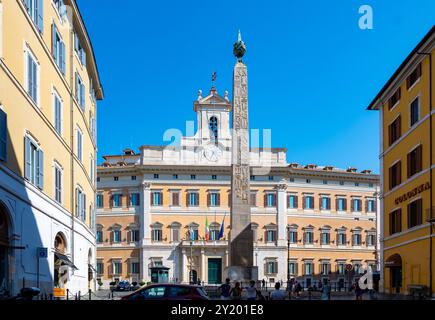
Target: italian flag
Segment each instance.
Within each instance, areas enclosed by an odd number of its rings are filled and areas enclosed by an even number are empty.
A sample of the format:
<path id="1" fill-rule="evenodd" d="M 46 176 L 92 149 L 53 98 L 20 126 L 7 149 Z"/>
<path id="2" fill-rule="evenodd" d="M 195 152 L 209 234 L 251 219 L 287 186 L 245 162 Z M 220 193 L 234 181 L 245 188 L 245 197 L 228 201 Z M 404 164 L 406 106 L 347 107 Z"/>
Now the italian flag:
<path id="1" fill-rule="evenodd" d="M 209 241 L 210 236 L 209 231 L 209 227 L 208 218 L 206 215 L 205 230 L 205 240 L 208 241 Z"/>

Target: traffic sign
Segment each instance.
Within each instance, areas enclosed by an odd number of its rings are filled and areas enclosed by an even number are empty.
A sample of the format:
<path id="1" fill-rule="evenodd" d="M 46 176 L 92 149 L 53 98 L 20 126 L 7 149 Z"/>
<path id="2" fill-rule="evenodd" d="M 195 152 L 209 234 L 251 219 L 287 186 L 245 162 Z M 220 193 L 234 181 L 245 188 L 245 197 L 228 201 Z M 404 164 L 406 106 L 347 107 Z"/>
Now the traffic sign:
<path id="1" fill-rule="evenodd" d="M 37 255 L 38 259 L 45 258 L 49 257 L 48 256 L 48 248 L 40 247 L 38 248 L 37 249 Z"/>
<path id="2" fill-rule="evenodd" d="M 347 271 L 351 271 L 353 269 L 353 265 L 351 264 L 346 264 L 346 269 Z"/>

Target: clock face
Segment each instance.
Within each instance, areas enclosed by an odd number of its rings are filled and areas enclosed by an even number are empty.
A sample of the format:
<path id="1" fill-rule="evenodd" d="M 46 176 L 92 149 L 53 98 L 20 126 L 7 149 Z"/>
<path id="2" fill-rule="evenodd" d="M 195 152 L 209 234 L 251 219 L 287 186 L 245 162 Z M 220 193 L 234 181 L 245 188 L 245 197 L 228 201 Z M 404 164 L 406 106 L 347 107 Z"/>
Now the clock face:
<path id="1" fill-rule="evenodd" d="M 207 160 L 215 162 L 218 161 L 222 154 L 222 152 L 219 147 L 218 147 L 215 145 L 210 145 L 206 146 L 204 151 L 204 155 Z"/>

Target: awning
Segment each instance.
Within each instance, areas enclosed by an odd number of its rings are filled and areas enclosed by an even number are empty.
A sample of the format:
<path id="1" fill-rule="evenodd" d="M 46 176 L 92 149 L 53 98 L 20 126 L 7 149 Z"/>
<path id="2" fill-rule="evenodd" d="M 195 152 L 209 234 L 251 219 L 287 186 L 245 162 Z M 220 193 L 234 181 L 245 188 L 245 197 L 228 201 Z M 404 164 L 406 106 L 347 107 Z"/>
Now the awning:
<path id="1" fill-rule="evenodd" d="M 76 270 L 78 270 L 78 269 L 69 259 L 66 255 L 56 252 L 55 253 L 55 257 L 56 257 L 64 264 Z"/>
<path id="2" fill-rule="evenodd" d="M 400 255 L 398 254 L 394 254 L 387 259 L 386 258 L 385 264 L 384 262 L 385 267 L 401 267 L 402 265 L 402 259 Z"/>

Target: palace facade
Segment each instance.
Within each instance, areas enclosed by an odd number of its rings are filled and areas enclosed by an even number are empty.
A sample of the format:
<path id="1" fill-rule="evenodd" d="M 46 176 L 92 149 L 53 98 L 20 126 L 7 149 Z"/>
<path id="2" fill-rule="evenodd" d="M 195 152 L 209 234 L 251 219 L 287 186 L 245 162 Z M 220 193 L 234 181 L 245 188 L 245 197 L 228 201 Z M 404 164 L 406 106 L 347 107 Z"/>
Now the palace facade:
<path id="1" fill-rule="evenodd" d="M 55 287 L 68 288 L 73 294 L 95 288 L 95 221 L 94 210 L 96 186 L 96 134 L 97 100 L 103 99 L 103 92 L 91 43 L 76 2 L 72 0 L 0 0 L 0 295 L 16 295 L 22 287 L 38 286 L 43 294 L 50 295 Z"/>
<path id="2" fill-rule="evenodd" d="M 231 148 L 230 116 L 231 108 L 227 91 L 222 97 L 213 87 L 205 98 L 200 91 L 193 105 L 197 116 L 197 131 L 193 136 L 182 137 L 180 146 L 141 146 L 138 151 L 125 149 L 122 154 L 104 156 L 105 161 L 98 167 L 97 220 L 97 276 L 106 288 L 111 281 L 125 280 L 141 282 L 159 281 L 221 283 L 224 269 L 228 266 L 228 237 L 230 220 Z M 287 276 L 301 280 L 306 287 L 326 278 L 342 286 L 350 279 L 352 280 L 370 266 L 377 271 L 379 262 L 377 229 L 379 176 L 368 170 L 358 171 L 354 168 L 340 169 L 330 166 L 287 164 L 285 148 L 250 148 L 251 178 L 251 209 L 254 234 L 254 264 L 258 266 L 259 278 L 271 283 L 287 280 Z M 345 273 L 348 265 L 353 269 L 350 273 Z"/>
<path id="3" fill-rule="evenodd" d="M 435 48 L 435 28 L 434 26 L 408 56 L 370 104 L 367 110 L 378 110 L 380 115 L 380 144 L 382 205 L 381 212 L 382 233 L 384 286 L 386 292 L 408 294 L 412 289 L 420 288 L 432 295 L 435 282 L 434 275 L 434 241 L 433 224 L 435 216 L 434 211 L 433 177 L 434 173 L 434 141 L 433 96 L 435 92 L 433 77 L 435 70 L 432 60 Z"/>

